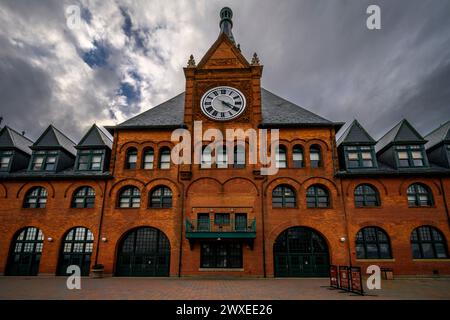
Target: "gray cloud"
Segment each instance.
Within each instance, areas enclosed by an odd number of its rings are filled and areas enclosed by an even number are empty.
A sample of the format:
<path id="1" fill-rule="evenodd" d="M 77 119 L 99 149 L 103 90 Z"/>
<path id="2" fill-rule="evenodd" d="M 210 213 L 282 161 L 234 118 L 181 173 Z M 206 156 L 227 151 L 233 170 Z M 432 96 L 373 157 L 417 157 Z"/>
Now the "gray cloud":
<path id="1" fill-rule="evenodd" d="M 82 0 L 76 1 L 4 1 L 0 6 L 0 95 L 1 113 L 7 123 L 19 130 L 23 128 L 35 138 L 51 122 L 77 140 L 91 123 L 112 124 L 145 110 L 184 90 L 183 66 L 192 52 L 198 62 L 218 35 L 218 11 L 227 4 L 234 10 L 234 36 L 248 59 L 256 50 L 264 66 L 262 86 L 331 120 L 349 121 L 356 117 L 376 139 L 403 117 L 408 118 L 423 135 L 450 118 L 450 6 L 448 0 L 338 0 L 287 0 L 276 3 L 268 0 L 238 1 L 141 1 L 121 0 L 106 2 Z M 69 30 L 65 25 L 64 9 L 67 4 L 82 3 L 84 24 L 81 30 Z M 108 45 L 108 63 L 103 66 L 90 66 L 84 62 L 82 52 L 89 52 L 96 42 Z M 366 7 L 371 4 L 379 4 L 382 11 L 382 30 L 372 32 L 366 28 Z M 138 101 L 126 96 L 125 92 L 135 92 Z"/>

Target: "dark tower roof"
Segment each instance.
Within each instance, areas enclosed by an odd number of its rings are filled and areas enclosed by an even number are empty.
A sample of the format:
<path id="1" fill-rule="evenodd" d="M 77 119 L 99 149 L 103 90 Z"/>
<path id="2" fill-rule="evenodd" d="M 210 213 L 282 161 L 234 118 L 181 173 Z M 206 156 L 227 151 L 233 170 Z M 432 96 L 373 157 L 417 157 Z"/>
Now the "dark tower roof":
<path id="1" fill-rule="evenodd" d="M 396 143 L 413 143 L 424 144 L 426 141 L 414 128 L 406 119 L 403 119 L 395 126 L 390 130 L 381 138 L 380 138 L 375 147 L 377 153 L 382 150 L 391 144 Z"/>
<path id="2" fill-rule="evenodd" d="M 342 134 L 337 141 L 337 145 L 344 144 L 355 144 L 374 145 L 376 142 L 367 132 L 360 124 L 360 123 L 355 119 Z"/>
<path id="3" fill-rule="evenodd" d="M 222 33 L 226 34 L 233 43 L 236 44 L 235 41 L 234 37 L 232 33 L 232 29 L 233 25 L 232 20 L 233 14 L 232 10 L 228 7 L 223 7 L 220 12 L 220 16 L 221 20 L 219 25 L 220 27 L 220 33 Z"/>
<path id="4" fill-rule="evenodd" d="M 425 136 L 425 139 L 429 141 L 425 145 L 426 149 L 428 149 L 432 148 L 437 145 L 441 143 L 450 143 L 450 121 L 448 121 L 442 125 Z"/>
<path id="5" fill-rule="evenodd" d="M 32 154 L 30 147 L 33 143 L 33 141 L 24 136 L 8 126 L 4 126 L 0 131 L 0 148 L 5 149 L 15 148 L 22 151 L 27 154 Z"/>
<path id="6" fill-rule="evenodd" d="M 113 143 L 112 138 L 109 134 L 105 132 L 99 127 L 95 124 L 94 124 L 83 137 L 80 141 L 76 148 L 102 147 L 106 147 L 110 149 L 112 149 L 112 145 Z"/>
<path id="7" fill-rule="evenodd" d="M 73 155 L 76 155 L 75 143 L 69 138 L 56 128 L 52 125 L 50 125 L 33 145 L 32 145 L 31 149 L 44 149 L 57 148 L 61 148 Z"/>

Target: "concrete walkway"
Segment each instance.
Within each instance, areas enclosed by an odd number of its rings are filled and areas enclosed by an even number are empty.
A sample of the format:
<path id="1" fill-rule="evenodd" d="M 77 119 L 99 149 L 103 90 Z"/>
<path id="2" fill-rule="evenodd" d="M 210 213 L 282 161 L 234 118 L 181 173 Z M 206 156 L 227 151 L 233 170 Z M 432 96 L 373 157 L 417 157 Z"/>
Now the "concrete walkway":
<path id="1" fill-rule="evenodd" d="M 363 297 L 328 288 L 328 279 L 239 279 L 213 280 L 209 279 L 175 278 L 118 278 L 112 277 L 100 279 L 82 278 L 81 282 L 82 290 L 67 290 L 65 277 L 9 277 L 1 276 L 0 281 L 0 299 L 117 299 L 162 300 L 166 299 L 185 300 L 194 300 L 209 299 L 220 300 L 224 299 L 241 300 L 275 300 L 279 299 L 300 300 L 320 299 L 329 300 L 354 299 L 359 300 L 374 299 L 378 300 L 387 299 L 450 299 L 450 278 L 383 280 L 381 290 L 365 291 L 370 295 Z"/>

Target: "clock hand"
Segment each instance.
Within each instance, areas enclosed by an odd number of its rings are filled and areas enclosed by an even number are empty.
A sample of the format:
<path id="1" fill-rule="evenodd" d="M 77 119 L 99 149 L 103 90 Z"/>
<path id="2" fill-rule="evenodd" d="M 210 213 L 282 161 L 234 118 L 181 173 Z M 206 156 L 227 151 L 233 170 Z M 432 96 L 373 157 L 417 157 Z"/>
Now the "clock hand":
<path id="1" fill-rule="evenodd" d="M 232 108 L 235 106 L 231 104 L 222 100 L 218 100 L 222 102 L 222 104 L 227 106 L 231 108 Z"/>

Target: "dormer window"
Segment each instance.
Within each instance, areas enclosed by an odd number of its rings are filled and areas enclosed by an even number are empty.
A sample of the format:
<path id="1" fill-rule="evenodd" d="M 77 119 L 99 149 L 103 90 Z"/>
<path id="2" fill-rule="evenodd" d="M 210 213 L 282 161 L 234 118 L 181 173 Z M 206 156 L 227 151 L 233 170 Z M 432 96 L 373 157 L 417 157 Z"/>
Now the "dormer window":
<path id="1" fill-rule="evenodd" d="M 401 167 L 421 167 L 425 166 L 425 161 L 424 156 L 423 147 L 419 145 L 409 145 L 405 146 L 398 146 L 395 148 L 397 156 L 398 166 Z"/>
<path id="2" fill-rule="evenodd" d="M 55 171 L 58 154 L 58 151 L 36 151 L 33 153 L 31 165 L 30 169 L 33 171 Z"/>
<path id="3" fill-rule="evenodd" d="M 101 149 L 95 150 L 78 150 L 78 158 L 76 168 L 79 171 L 99 171 L 103 169 L 103 163 L 105 151 Z"/>
<path id="4" fill-rule="evenodd" d="M 345 150 L 347 165 L 348 168 L 370 168 L 375 167 L 374 159 L 375 159 L 373 150 L 373 146 L 345 146 Z"/>
<path id="5" fill-rule="evenodd" d="M 1 172 L 5 172 L 10 170 L 10 166 L 12 161 L 13 151 L 0 151 L 0 170 Z"/>

